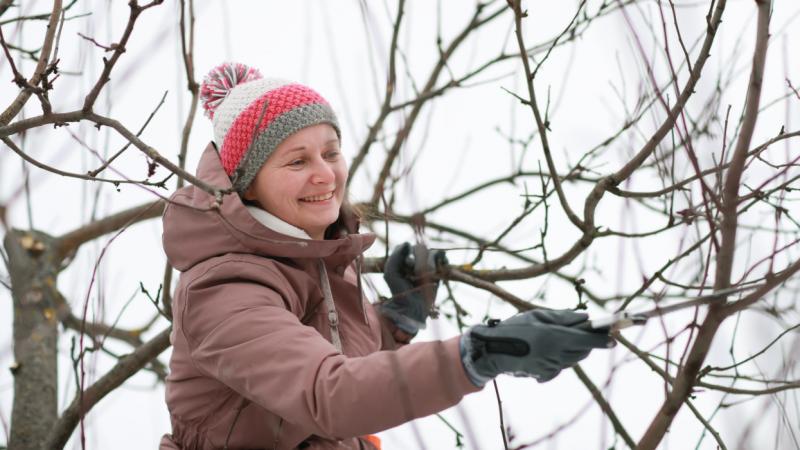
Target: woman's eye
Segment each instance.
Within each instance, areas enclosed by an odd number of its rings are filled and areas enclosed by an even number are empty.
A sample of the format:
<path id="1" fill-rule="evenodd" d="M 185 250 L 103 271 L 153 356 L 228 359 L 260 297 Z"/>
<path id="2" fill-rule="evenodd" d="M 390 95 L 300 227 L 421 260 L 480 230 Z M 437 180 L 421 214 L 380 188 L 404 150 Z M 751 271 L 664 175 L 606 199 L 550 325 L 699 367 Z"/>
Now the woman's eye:
<path id="1" fill-rule="evenodd" d="M 334 160 L 338 158 L 340 154 L 341 153 L 337 150 L 333 150 L 335 151 L 330 151 L 325 154 L 325 158 L 329 160 Z"/>
<path id="2" fill-rule="evenodd" d="M 297 159 L 290 162 L 288 165 L 292 167 L 301 167 L 304 163 L 305 161 L 301 159 Z"/>

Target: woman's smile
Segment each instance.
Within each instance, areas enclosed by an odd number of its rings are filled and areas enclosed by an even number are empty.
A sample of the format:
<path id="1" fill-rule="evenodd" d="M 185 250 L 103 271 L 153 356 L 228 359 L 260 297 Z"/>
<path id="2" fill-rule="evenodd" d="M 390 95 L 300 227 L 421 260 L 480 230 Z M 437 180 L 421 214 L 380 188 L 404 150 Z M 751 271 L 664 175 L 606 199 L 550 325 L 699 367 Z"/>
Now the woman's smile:
<path id="1" fill-rule="evenodd" d="M 300 199 L 301 202 L 315 204 L 321 204 L 325 203 L 326 204 L 330 202 L 326 202 L 333 198 L 335 192 L 331 191 L 325 194 L 316 195 L 305 197 Z"/>

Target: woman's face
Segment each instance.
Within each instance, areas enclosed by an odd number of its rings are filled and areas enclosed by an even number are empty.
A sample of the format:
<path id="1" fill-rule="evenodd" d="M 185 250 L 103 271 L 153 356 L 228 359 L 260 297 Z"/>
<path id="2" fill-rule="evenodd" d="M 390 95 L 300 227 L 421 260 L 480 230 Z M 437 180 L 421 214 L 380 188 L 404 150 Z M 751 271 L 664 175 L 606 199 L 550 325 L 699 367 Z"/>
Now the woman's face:
<path id="1" fill-rule="evenodd" d="M 339 139 L 333 127 L 327 124 L 319 124 L 299 130 L 280 143 L 261 168 L 244 195 L 245 199 L 257 202 L 262 208 L 286 222 L 304 230 L 312 239 L 323 239 L 326 228 L 337 220 L 343 199 L 348 174 L 346 162 L 340 153 L 340 144 Z"/>

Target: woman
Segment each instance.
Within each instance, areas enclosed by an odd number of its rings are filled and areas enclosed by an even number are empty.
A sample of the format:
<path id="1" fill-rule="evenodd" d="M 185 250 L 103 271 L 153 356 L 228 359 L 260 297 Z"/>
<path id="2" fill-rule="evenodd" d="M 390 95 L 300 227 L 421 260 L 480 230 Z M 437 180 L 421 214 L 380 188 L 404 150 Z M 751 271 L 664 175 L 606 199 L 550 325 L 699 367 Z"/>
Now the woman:
<path id="1" fill-rule="evenodd" d="M 530 312 L 490 326 L 475 326 L 465 335 L 441 341 L 405 345 L 424 323 L 428 313 L 422 291 L 404 267 L 411 247 L 403 245 L 387 260 L 385 275 L 394 297 L 375 309 L 362 295 L 359 270 L 361 254 L 373 243 L 374 235 L 358 233 L 358 219 L 346 203 L 347 165 L 340 152 L 340 129 L 334 112 L 321 96 L 304 85 L 261 77 L 257 71 L 239 64 L 224 64 L 210 72 L 201 89 L 205 108 L 214 125 L 215 143 L 209 144 L 200 160 L 197 176 L 210 184 L 232 188 L 221 202 L 202 190 L 191 186 L 176 191 L 164 214 L 164 247 L 171 264 L 182 273 L 173 299 L 173 347 L 166 395 L 174 431 L 161 440 L 161 449 L 374 449 L 378 443 L 367 435 L 448 408 L 498 374 L 508 372 L 548 380 L 589 353 L 590 349 L 609 346 L 608 334 L 589 333 L 570 327 L 587 316 L 567 311 Z"/>

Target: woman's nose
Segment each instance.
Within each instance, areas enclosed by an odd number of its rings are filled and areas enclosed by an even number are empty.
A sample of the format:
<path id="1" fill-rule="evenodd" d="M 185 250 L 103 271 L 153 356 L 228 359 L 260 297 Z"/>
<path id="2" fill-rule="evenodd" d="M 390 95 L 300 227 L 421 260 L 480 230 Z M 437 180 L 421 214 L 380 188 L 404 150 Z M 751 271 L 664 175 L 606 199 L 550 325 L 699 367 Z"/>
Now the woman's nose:
<path id="1" fill-rule="evenodd" d="M 321 158 L 314 162 L 312 175 L 311 182 L 317 184 L 332 184 L 335 180 L 335 174 L 332 168 L 328 162 Z"/>

